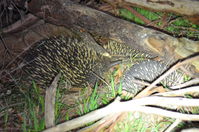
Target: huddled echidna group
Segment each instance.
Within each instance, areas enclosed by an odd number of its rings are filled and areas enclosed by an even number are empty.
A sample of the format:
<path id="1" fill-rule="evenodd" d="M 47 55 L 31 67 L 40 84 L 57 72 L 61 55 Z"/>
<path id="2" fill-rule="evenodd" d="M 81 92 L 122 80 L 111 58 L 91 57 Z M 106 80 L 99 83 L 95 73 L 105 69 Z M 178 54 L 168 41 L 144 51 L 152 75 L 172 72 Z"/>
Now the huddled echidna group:
<path id="1" fill-rule="evenodd" d="M 146 59 L 147 55 L 140 52 L 131 48 L 126 45 L 113 41 L 109 41 L 107 44 L 101 45 L 101 48 L 107 52 L 100 53 L 99 51 L 96 51 L 89 46 L 88 42 L 72 37 L 62 36 L 58 36 L 42 40 L 38 42 L 29 50 L 24 54 L 23 65 L 24 63 L 23 71 L 27 76 L 25 79 L 29 81 L 34 81 L 42 87 L 47 87 L 58 73 L 62 73 L 63 77 L 73 86 L 78 86 L 82 87 L 88 84 L 94 84 L 99 78 L 103 78 L 103 73 L 109 69 L 116 61 L 121 62 L 125 60 L 133 61 L 144 57 Z M 151 81 L 161 74 L 166 70 L 167 66 L 159 62 L 147 60 L 133 66 L 128 70 L 126 72 L 123 78 L 123 89 L 130 92 L 135 93 L 135 94 L 142 89 L 142 87 L 132 83 L 132 79 L 137 78 L 142 80 Z M 167 78 L 164 82 L 168 80 Z"/>
<path id="2" fill-rule="evenodd" d="M 119 62 L 124 59 L 136 57 L 142 57 L 146 55 L 142 54 L 135 50 L 128 48 L 123 45 L 114 42 L 110 43 L 110 42 L 106 45 L 101 46 L 106 52 L 101 53 L 97 51 L 90 47 L 88 43 L 82 40 L 72 37 L 58 36 L 56 37 L 52 37 L 38 42 L 29 50 L 24 55 L 23 65 L 24 63 L 23 71 L 29 76 L 25 79 L 30 81 L 34 80 L 38 84 L 42 86 L 50 84 L 54 77 L 60 72 L 72 86 L 83 86 L 89 83 L 93 84 L 103 75 L 104 71 L 107 71 L 115 62 Z"/>

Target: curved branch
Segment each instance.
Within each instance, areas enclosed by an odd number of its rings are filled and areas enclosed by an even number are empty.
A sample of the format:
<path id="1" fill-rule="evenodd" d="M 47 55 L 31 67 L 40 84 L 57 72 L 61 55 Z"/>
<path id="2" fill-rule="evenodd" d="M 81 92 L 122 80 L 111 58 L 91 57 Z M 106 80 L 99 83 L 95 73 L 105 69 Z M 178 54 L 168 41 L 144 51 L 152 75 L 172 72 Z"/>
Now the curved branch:
<path id="1" fill-rule="evenodd" d="M 199 106 L 199 99 L 193 99 L 177 98 L 159 97 L 151 96 L 153 97 L 148 97 L 140 99 L 132 100 L 124 102 L 121 102 L 117 99 L 112 103 L 105 107 L 94 111 L 87 114 L 78 118 L 65 122 L 56 126 L 55 127 L 44 130 L 44 132 L 49 132 L 54 131 L 52 132 L 68 131 L 76 128 L 81 127 L 88 123 L 95 121 L 96 121 L 107 116 L 111 114 L 123 112 L 136 111 L 142 112 L 150 114 L 156 114 L 172 118 L 176 118 L 182 120 L 187 120 L 198 121 L 199 119 L 199 115 L 195 114 L 189 115 L 191 114 L 185 114 L 177 112 L 170 111 L 161 109 L 162 108 L 157 108 L 146 106 L 141 106 L 144 105 L 168 105 L 173 105 L 192 106 Z"/>

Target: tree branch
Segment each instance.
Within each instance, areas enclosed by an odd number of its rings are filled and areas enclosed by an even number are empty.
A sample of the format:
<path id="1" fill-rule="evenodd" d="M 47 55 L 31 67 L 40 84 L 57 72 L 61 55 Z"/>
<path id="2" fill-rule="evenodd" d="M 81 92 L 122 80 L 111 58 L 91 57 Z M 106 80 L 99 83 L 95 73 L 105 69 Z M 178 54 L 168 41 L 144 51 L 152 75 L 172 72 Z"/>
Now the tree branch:
<path id="1" fill-rule="evenodd" d="M 150 96 L 152 97 L 147 97 L 139 99 L 132 100 L 124 102 L 120 102 L 117 97 L 114 102 L 103 108 L 96 110 L 78 118 L 65 122 L 54 127 L 46 130 L 44 130 L 44 132 L 48 132 L 52 131 L 55 132 L 66 131 L 74 129 L 83 126 L 88 123 L 99 120 L 100 119 L 112 114 L 122 112 L 137 111 L 146 113 L 151 114 L 157 114 L 163 116 L 174 118 L 182 120 L 187 120 L 198 121 L 199 119 L 199 115 L 195 114 L 185 114 L 162 109 L 160 108 L 156 108 L 142 105 L 152 105 L 165 106 L 169 104 L 169 105 L 186 106 L 199 106 L 199 99 L 194 99 L 176 98 L 162 97 Z"/>
<path id="2" fill-rule="evenodd" d="M 54 79 L 52 83 L 48 89 L 46 89 L 45 102 L 45 120 L 46 128 L 47 128 L 51 127 L 55 125 L 55 117 L 54 113 L 55 109 L 55 100 L 56 94 L 57 84 L 61 75 L 60 72 Z"/>
<path id="3" fill-rule="evenodd" d="M 184 15 L 197 15 L 198 17 L 199 11 L 199 7 L 198 9 L 199 2 L 199 1 L 190 0 L 192 1 L 186 0 L 171 0 L 173 1 L 165 0 L 160 0 L 162 1 L 158 0 L 124 0 L 124 1 L 141 7 L 145 7 L 146 8 L 160 11 L 173 12 Z"/>

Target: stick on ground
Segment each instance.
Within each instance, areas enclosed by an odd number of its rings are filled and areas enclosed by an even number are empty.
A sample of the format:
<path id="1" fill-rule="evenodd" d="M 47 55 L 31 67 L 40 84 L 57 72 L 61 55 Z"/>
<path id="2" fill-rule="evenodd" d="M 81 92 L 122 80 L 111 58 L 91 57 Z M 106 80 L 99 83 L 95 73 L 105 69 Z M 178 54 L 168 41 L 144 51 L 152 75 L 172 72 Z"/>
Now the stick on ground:
<path id="1" fill-rule="evenodd" d="M 49 128 L 54 126 L 55 124 L 55 117 L 54 113 L 55 109 L 55 102 L 56 90 L 58 81 L 61 75 L 60 72 L 54 79 L 50 87 L 46 89 L 45 104 L 45 122 L 46 128 Z"/>

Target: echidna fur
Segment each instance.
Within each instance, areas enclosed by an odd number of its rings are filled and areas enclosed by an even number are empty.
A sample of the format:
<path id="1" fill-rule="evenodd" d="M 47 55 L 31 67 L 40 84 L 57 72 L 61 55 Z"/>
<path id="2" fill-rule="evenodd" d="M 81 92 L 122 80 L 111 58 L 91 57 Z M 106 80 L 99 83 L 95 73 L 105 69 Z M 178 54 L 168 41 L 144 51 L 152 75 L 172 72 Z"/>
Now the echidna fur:
<path id="1" fill-rule="evenodd" d="M 98 76 L 101 76 L 108 66 L 110 62 L 110 58 L 109 54 L 101 54 L 94 50 L 90 49 L 88 45 L 83 41 L 73 38 L 61 36 L 53 37 L 40 41 L 34 46 L 24 55 L 24 59 L 23 63 L 24 65 L 23 70 L 28 76 L 25 80 L 33 81 L 42 86 L 49 85 L 55 76 L 60 72 L 61 72 L 64 77 L 72 86 L 84 86 L 88 83 L 94 84 L 97 79 L 99 79 Z"/>
<path id="2" fill-rule="evenodd" d="M 112 56 L 112 60 L 113 59 L 115 58 L 116 60 L 121 59 L 122 61 L 133 62 L 134 62 L 146 59 L 146 58 L 148 59 L 153 57 L 151 56 L 150 55 L 143 52 L 141 52 L 138 50 L 134 49 L 127 45 L 123 43 L 118 43 L 117 41 L 111 40 L 106 44 L 102 45 L 105 50 Z"/>
<path id="3" fill-rule="evenodd" d="M 151 60 L 146 60 L 134 65 L 127 70 L 124 75 L 122 81 L 122 89 L 128 92 L 132 93 L 133 97 L 145 87 L 140 84 L 136 84 L 136 83 L 132 81 L 137 79 L 140 80 L 142 80 L 147 82 L 151 82 L 153 81 L 163 73 L 169 67 L 165 64 L 157 61 Z M 183 78 L 183 73 L 179 71 L 175 71 L 162 80 L 161 83 L 164 86 L 174 86 L 174 85 L 182 83 L 184 79 Z"/>

